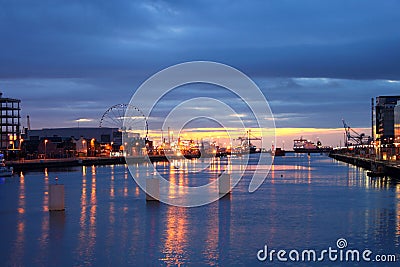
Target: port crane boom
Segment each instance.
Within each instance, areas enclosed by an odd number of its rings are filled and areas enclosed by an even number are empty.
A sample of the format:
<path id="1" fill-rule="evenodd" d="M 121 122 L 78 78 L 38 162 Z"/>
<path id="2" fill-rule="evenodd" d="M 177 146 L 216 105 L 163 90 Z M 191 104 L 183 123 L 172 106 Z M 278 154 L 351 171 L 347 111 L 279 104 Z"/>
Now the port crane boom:
<path id="1" fill-rule="evenodd" d="M 369 144 L 371 137 L 367 136 L 363 133 L 360 134 L 353 129 L 347 124 L 346 123 L 344 119 L 342 119 L 343 124 L 345 131 L 346 138 L 345 143 L 346 146 L 353 145 L 362 145 Z"/>
<path id="2" fill-rule="evenodd" d="M 246 143 L 249 147 L 251 144 L 250 140 L 263 140 L 259 137 L 256 137 L 251 134 L 251 130 L 248 130 L 245 137 L 239 137 L 235 140 L 239 140 L 243 143 Z"/>

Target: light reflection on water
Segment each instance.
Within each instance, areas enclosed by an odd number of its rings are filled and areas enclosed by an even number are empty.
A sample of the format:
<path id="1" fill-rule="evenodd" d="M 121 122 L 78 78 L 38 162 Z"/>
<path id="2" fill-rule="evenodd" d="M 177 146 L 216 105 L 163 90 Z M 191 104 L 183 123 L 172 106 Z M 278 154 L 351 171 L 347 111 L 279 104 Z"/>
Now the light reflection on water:
<path id="1" fill-rule="evenodd" d="M 266 243 L 275 248 L 308 248 L 323 249 L 333 245 L 338 238 L 345 237 L 352 246 L 396 254 L 400 247 L 400 186 L 388 178 L 374 179 L 367 177 L 364 170 L 317 155 L 310 156 L 289 155 L 276 160 L 267 179 L 259 190 L 252 194 L 247 193 L 250 175 L 255 169 L 254 165 L 248 166 L 245 176 L 231 194 L 218 201 L 202 207 L 192 208 L 179 208 L 157 203 L 146 203 L 144 194 L 134 182 L 125 166 L 108 166 L 71 168 L 67 170 L 23 173 L 0 184 L 0 196 L 9 204 L 1 206 L 0 211 L 4 225 L 1 243 L 1 260 L 9 265 L 76 265 L 170 265 L 249 265 L 257 263 L 255 253 Z M 214 180 L 224 170 L 233 173 L 245 168 L 239 164 L 233 164 L 227 159 L 215 159 L 204 174 L 198 173 L 194 175 L 165 162 L 156 163 L 158 171 L 166 176 L 174 185 L 192 185 L 204 184 Z M 48 187 L 57 175 L 61 182 L 65 185 L 66 212 L 48 212 Z M 133 175 L 153 176 L 152 166 L 147 164 L 137 164 Z M 185 192 L 183 187 L 171 187 L 170 197 Z M 194 169 L 201 165 L 194 160 Z M 189 166 L 190 161 L 180 163 Z"/>

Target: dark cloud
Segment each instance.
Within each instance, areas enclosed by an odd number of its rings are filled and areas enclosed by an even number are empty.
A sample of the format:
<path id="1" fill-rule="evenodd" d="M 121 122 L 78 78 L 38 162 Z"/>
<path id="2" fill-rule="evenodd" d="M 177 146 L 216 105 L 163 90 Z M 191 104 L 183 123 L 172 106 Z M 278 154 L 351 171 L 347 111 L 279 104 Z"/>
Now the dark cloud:
<path id="1" fill-rule="evenodd" d="M 397 27 L 400 23 L 400 2 L 395 0 L 381 1 L 374 0 L 356 1 L 283 0 L 265 1 L 134 1 L 127 0 L 109 1 L 56 1 L 52 0 L 32 1 L 0 1 L 0 89 L 8 96 L 23 99 L 24 114 L 30 114 L 38 127 L 71 125 L 76 118 L 94 119 L 86 125 L 96 125 L 102 114 L 109 107 L 118 103 L 127 103 L 137 87 L 154 73 L 173 64 L 194 60 L 209 60 L 229 64 L 247 74 L 259 84 L 277 118 L 277 126 L 282 127 L 340 127 L 340 119 L 345 116 L 354 127 L 364 127 L 369 125 L 369 98 L 382 94 L 398 94 L 399 83 L 390 83 L 385 80 L 400 80 L 400 32 Z M 197 94 L 196 90 L 186 91 L 188 95 Z M 174 101 L 166 102 L 175 105 Z"/>
<path id="2" fill-rule="evenodd" d="M 155 71 L 160 68 L 179 62 L 198 59 L 219 61 L 233 65 L 255 75 L 295 77 L 388 78 L 394 79 L 399 78 L 400 36 L 398 29 L 400 18 L 397 12 L 400 8 L 400 3 L 396 1 L 298 1 L 234 1 L 188 1 L 164 1 L 124 1 L 3 1 L 0 13 L 0 33 L 3 38 L 0 45 L 1 77 L 33 76 L 38 77 L 75 77 L 102 76 L 123 71 Z"/>

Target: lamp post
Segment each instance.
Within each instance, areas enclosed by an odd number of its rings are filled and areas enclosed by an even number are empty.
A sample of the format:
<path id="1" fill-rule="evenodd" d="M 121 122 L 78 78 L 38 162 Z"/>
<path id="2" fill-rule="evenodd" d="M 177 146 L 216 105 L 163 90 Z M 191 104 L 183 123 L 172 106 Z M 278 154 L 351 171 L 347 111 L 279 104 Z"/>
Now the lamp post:
<path id="1" fill-rule="evenodd" d="M 90 149 L 91 153 L 90 154 L 92 155 L 89 155 L 94 157 L 95 155 L 95 138 L 92 138 L 90 144 Z"/>
<path id="2" fill-rule="evenodd" d="M 87 157 L 87 146 L 85 149 L 86 140 L 83 140 L 82 143 L 82 148 L 83 150 L 86 154 Z"/>
<path id="3" fill-rule="evenodd" d="M 44 153 L 45 151 L 44 155 L 44 159 L 46 159 L 47 151 L 47 144 L 48 140 L 46 138 L 44 141 L 45 149 Z"/>
<path id="4" fill-rule="evenodd" d="M 21 159 L 21 155 L 23 155 L 22 146 L 22 144 L 24 140 L 23 138 L 20 138 L 19 147 L 19 159 Z"/>

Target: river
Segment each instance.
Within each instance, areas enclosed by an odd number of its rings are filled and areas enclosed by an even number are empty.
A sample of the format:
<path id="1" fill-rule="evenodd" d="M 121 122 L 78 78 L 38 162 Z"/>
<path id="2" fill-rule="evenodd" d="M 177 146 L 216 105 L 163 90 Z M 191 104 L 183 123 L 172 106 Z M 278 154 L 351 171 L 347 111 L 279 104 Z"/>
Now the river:
<path id="1" fill-rule="evenodd" d="M 137 186 L 125 165 L 81 167 L 19 173 L 10 178 L 0 178 L 0 216 L 1 220 L 0 259 L 3 266 L 124 266 L 188 266 L 220 265 L 224 266 L 281 265 L 277 257 L 261 262 L 257 257 L 258 252 L 264 248 L 289 251 L 310 249 L 321 251 L 330 247 L 338 249 L 337 244 L 338 239 L 345 239 L 347 249 L 372 250 L 372 256 L 396 254 L 398 262 L 400 247 L 400 185 L 389 178 L 368 178 L 364 170 L 329 158 L 325 155 L 288 154 L 284 157 L 276 157 L 270 173 L 260 188 L 253 193 L 248 193 L 251 167 L 230 195 L 210 204 L 194 208 L 173 207 L 162 203 L 145 201 L 145 193 Z M 48 212 L 48 186 L 56 176 L 65 187 L 65 212 Z M 157 163 L 157 168 L 162 170 L 178 184 L 191 184 L 191 173 L 175 171 L 168 163 Z M 228 159 L 217 159 L 204 176 L 205 180 L 215 178 L 220 171 L 220 167 L 229 165 Z M 289 259 L 286 265 L 309 266 L 320 262 L 295 262 Z M 152 165 L 140 164 L 141 172 L 151 174 Z M 343 265 L 339 258 L 334 262 L 324 258 L 324 265 Z M 391 265 L 386 262 L 378 266 Z"/>

